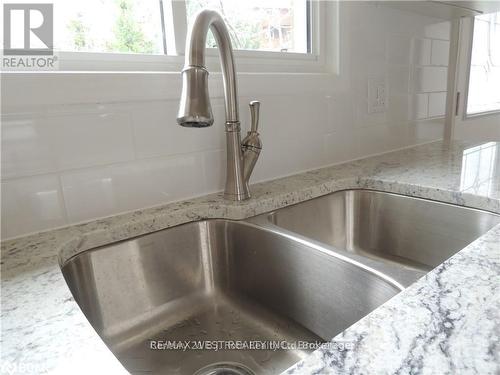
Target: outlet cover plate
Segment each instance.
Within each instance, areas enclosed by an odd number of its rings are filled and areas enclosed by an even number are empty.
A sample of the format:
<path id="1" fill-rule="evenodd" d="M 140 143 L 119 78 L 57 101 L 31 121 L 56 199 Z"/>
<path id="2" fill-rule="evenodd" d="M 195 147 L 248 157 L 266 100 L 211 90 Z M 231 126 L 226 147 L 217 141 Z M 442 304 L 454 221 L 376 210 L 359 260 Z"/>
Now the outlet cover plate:
<path id="1" fill-rule="evenodd" d="M 375 78 L 368 79 L 368 95 L 367 99 L 368 105 L 368 113 L 376 113 L 385 112 L 387 109 L 387 86 L 384 77 L 379 77 Z"/>

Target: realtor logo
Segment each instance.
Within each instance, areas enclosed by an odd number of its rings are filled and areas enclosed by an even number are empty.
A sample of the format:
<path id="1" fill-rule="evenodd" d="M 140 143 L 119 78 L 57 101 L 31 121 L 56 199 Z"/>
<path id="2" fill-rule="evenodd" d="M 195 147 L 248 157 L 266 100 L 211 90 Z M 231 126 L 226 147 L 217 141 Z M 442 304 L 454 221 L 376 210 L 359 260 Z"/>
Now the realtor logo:
<path id="1" fill-rule="evenodd" d="M 3 42 L 4 46 L 3 54 L 12 56 L 39 55 L 53 55 L 53 4 L 4 4 L 3 28 L 4 38 Z"/>

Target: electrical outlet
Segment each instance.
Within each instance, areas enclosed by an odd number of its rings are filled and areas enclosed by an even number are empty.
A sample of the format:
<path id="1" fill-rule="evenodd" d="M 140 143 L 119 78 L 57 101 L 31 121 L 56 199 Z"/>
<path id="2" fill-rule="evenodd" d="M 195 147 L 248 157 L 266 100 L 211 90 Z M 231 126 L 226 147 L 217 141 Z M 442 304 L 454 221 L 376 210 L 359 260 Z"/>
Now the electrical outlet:
<path id="1" fill-rule="evenodd" d="M 382 76 L 378 78 L 370 79 L 368 81 L 368 113 L 376 113 L 385 112 L 387 107 L 387 92 L 385 80 Z"/>

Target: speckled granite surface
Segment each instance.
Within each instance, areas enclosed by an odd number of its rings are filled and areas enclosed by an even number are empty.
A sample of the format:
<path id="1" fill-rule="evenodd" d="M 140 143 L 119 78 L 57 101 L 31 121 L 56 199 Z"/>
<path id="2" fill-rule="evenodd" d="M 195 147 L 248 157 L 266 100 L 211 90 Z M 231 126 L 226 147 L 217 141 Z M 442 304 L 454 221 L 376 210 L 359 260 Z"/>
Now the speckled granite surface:
<path id="1" fill-rule="evenodd" d="M 147 209 L 8 241 L 2 244 L 2 304 L 1 311 L 2 335 L 1 374 L 127 374 L 124 369 L 102 342 L 85 318 L 73 299 L 60 271 L 59 264 L 76 253 L 101 245 L 202 218 L 242 219 L 332 192 L 348 188 L 367 188 L 432 199 L 500 213 L 500 143 L 481 146 L 457 142 L 447 146 L 438 142 L 253 185 L 251 189 L 254 198 L 243 203 L 227 203 L 218 194 Z M 497 226 L 413 285 L 335 338 L 353 344 L 348 350 L 321 349 L 287 371 L 296 374 L 355 373 L 364 374 L 425 373 L 434 374 L 481 373 L 500 373 L 499 343 L 500 331 L 500 226 Z"/>
<path id="2" fill-rule="evenodd" d="M 287 371 L 288 375 L 295 374 L 498 374 L 500 370 L 500 225 L 448 260 L 423 278 L 336 337 L 333 341 L 339 344 L 352 345 L 349 350 L 321 349 Z"/>

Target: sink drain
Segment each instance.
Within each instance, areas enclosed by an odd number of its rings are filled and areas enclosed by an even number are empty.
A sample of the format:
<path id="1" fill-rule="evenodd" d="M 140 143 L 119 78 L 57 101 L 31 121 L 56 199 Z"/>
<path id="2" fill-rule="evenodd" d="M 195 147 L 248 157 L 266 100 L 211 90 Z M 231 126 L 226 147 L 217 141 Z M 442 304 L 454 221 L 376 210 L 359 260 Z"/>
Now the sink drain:
<path id="1" fill-rule="evenodd" d="M 255 375 L 254 372 L 247 367 L 241 364 L 237 363 L 229 362 L 224 363 L 217 363 L 211 364 L 200 369 L 193 374 L 195 375 Z"/>

